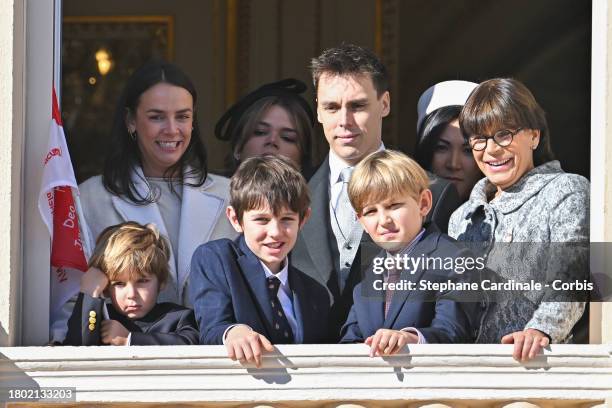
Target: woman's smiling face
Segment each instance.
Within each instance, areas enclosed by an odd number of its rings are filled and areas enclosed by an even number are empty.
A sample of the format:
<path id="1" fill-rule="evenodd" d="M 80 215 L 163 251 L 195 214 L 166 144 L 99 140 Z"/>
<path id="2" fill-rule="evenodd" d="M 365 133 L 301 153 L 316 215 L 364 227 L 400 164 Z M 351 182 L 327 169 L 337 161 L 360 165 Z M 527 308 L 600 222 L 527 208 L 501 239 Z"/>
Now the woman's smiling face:
<path id="1" fill-rule="evenodd" d="M 473 151 L 474 158 L 479 168 L 491 183 L 495 185 L 499 191 L 506 190 L 520 180 L 521 177 L 529 171 L 534 168 L 534 162 L 533 153 L 539 142 L 540 130 L 526 129 L 521 129 L 513 138 L 511 144 L 505 147 L 501 147 L 491 139 L 487 139 L 487 144 L 485 149 L 481 151 Z M 510 129 L 509 130 L 514 131 L 517 129 Z"/>
<path id="2" fill-rule="evenodd" d="M 128 131 L 135 134 L 137 143 L 141 154 L 143 171 L 146 176 L 153 177 L 162 177 L 167 169 L 178 162 L 191 142 L 191 135 L 193 128 L 193 99 L 191 94 L 184 88 L 162 82 L 155 85 L 141 94 L 135 114 L 129 114 L 127 120 Z"/>

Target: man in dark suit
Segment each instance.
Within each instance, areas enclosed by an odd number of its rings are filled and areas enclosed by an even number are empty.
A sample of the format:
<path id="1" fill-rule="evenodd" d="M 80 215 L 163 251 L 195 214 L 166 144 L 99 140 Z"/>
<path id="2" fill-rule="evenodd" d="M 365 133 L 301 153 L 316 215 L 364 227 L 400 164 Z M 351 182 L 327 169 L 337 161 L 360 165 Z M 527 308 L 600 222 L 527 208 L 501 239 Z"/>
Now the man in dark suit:
<path id="1" fill-rule="evenodd" d="M 299 229 L 310 214 L 310 200 L 306 181 L 288 159 L 281 156 L 257 156 L 244 161 L 233 176 L 230 185 L 230 205 L 227 209 L 227 215 L 232 225 L 242 235 L 235 241 L 224 239 L 209 242 L 200 246 L 193 255 L 190 277 L 190 296 L 200 329 L 200 344 L 225 344 L 230 358 L 244 362 L 253 362 L 259 367 L 263 351 L 272 351 L 272 344 L 321 343 L 326 340 L 329 297 L 325 287 L 290 264 L 288 256 L 296 241 Z"/>
<path id="2" fill-rule="evenodd" d="M 390 98 L 386 68 L 371 51 L 351 44 L 344 44 L 324 51 L 319 57 L 312 59 L 311 69 L 317 97 L 317 115 L 330 148 L 328 156 L 309 182 L 312 196 L 312 217 L 303 227 L 291 256 L 293 265 L 327 286 L 332 298 L 328 341 L 337 342 L 340 337 L 340 328 L 346 319 L 352 303 L 353 287 L 361 280 L 360 265 L 367 266 L 367 259 L 362 259 L 361 242 L 369 240 L 356 220 L 355 213 L 350 209 L 346 189 L 353 167 L 369 154 L 385 148 L 382 142 L 382 120 L 390 113 Z M 432 221 L 445 231 L 451 213 L 459 206 L 458 194 L 452 184 L 437 178 L 430 187 L 433 195 L 433 207 L 428 219 Z"/>

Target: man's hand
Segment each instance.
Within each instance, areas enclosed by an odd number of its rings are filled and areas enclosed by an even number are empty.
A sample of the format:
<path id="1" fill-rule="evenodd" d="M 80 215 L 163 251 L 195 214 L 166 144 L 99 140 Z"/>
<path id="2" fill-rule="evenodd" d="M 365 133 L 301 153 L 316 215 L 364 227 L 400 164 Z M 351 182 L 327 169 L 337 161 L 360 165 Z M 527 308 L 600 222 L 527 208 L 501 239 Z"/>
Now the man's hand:
<path id="1" fill-rule="evenodd" d="M 260 368 L 263 350 L 271 352 L 274 348 L 269 340 L 264 336 L 252 330 L 248 327 L 244 325 L 237 325 L 228 331 L 225 341 L 225 345 L 228 353 L 228 357 L 235 361 L 238 360 L 241 364 L 248 363 L 254 363 L 256 367 Z"/>
<path id="2" fill-rule="evenodd" d="M 365 344 L 370 346 L 370 357 L 387 355 L 391 355 L 396 353 L 400 350 L 407 344 L 411 343 L 415 344 L 418 343 L 418 335 L 408 331 L 404 331 L 385 329 L 378 329 L 374 335 L 369 337 L 365 340 Z"/>
<path id="3" fill-rule="evenodd" d="M 115 320 L 103 320 L 101 323 L 101 340 L 103 344 L 108 344 L 112 345 L 119 346 L 127 345 L 127 340 L 129 332 L 122 324 Z"/>
<path id="4" fill-rule="evenodd" d="M 95 298 L 100 297 L 107 286 L 109 282 L 108 278 L 103 272 L 96 268 L 92 267 L 87 270 L 87 271 L 81 278 L 80 291 L 89 295 Z"/>
<path id="5" fill-rule="evenodd" d="M 513 358 L 518 361 L 526 361 L 533 358 L 542 351 L 542 348 L 549 346 L 549 339 L 546 334 L 538 330 L 529 328 L 524 330 L 511 333 L 502 337 L 501 342 L 503 344 L 514 344 Z"/>

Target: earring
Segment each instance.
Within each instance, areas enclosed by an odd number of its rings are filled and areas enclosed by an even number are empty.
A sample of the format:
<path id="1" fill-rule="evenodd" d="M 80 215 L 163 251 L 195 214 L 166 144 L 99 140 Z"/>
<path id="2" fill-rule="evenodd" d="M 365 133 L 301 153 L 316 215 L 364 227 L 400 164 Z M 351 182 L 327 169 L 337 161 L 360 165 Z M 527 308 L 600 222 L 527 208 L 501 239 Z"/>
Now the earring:
<path id="1" fill-rule="evenodd" d="M 128 132 L 129 134 L 131 139 L 135 142 L 136 140 L 136 131 L 130 131 L 128 128 Z"/>
<path id="2" fill-rule="evenodd" d="M 234 155 L 233 155 L 236 161 L 240 161 L 240 154 L 238 152 L 234 152 Z"/>

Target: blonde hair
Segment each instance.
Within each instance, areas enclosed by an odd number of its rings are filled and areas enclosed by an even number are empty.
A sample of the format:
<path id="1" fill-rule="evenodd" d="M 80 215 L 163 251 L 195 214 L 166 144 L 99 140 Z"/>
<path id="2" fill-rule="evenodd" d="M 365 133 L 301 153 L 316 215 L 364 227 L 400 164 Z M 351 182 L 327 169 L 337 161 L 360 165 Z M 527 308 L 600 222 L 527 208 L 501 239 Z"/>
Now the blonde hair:
<path id="1" fill-rule="evenodd" d="M 89 267 L 96 267 L 106 274 L 110 281 L 116 280 L 122 273 L 127 272 L 130 280 L 134 280 L 150 275 L 156 276 L 159 282 L 160 287 L 167 281 L 169 274 L 168 260 L 170 255 L 168 242 L 159 232 L 153 223 L 144 225 L 130 221 L 108 227 L 98 237 L 95 248 L 89 262 Z"/>
<path id="2" fill-rule="evenodd" d="M 390 197 L 397 195 L 403 195 L 407 194 L 418 201 L 420 194 L 429 187 L 429 178 L 421 166 L 414 160 L 400 152 L 391 150 L 384 150 L 371 153 L 357 165 L 351 177 L 348 187 L 348 193 L 352 206 L 359 215 L 364 207 L 369 204 L 381 202 Z"/>

